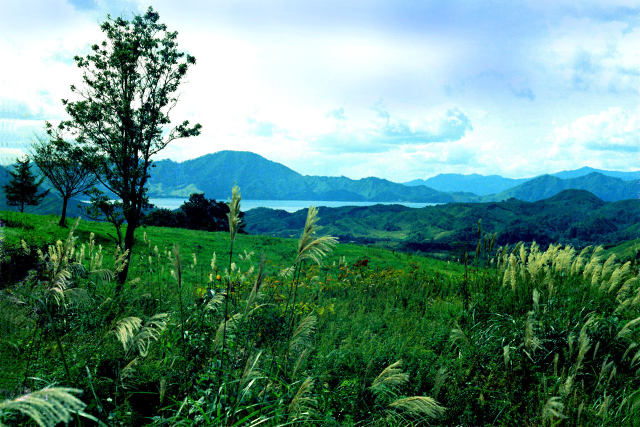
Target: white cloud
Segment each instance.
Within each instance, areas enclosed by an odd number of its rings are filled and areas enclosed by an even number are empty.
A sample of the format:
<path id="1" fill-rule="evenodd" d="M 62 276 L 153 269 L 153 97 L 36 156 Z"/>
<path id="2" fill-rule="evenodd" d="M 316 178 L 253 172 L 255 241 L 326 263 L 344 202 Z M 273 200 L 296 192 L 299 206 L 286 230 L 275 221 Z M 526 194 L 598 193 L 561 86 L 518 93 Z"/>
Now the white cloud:
<path id="1" fill-rule="evenodd" d="M 618 108 L 610 108 L 599 113 L 581 117 L 568 125 L 556 128 L 553 133 L 553 139 L 556 147 L 566 147 L 571 146 L 575 149 L 630 153 L 640 152 L 640 115 L 638 111 L 631 112 Z"/>
<path id="2" fill-rule="evenodd" d="M 618 150 L 632 147 L 640 81 L 638 2 L 629 0 L 575 2 L 535 1 L 494 5 L 451 2 L 345 2 L 334 0 L 302 2 L 245 0 L 212 2 L 159 0 L 152 3 L 170 30 L 177 30 L 180 47 L 198 58 L 180 89 L 180 102 L 171 115 L 175 121 L 186 119 L 203 124 L 202 136 L 172 143 L 161 156 L 182 160 L 224 149 L 250 150 L 306 173 L 343 174 L 353 177 L 376 175 L 401 181 L 446 172 L 504 173 L 513 176 L 525 176 L 597 163 L 628 169 L 638 166 Z M 0 15 L 0 49 L 3 53 L 3 65 L 0 69 L 0 104 L 12 102 L 35 117 L 55 120 L 65 113 L 59 99 L 69 96 L 69 84 L 81 82 L 79 70 L 73 65 L 72 56 L 86 52 L 90 44 L 103 40 L 98 26 L 107 13 L 144 11 L 150 1 L 64 0 L 9 0 Z M 25 126 L 41 126 L 33 120 L 24 123 L 12 112 L 13 141 L 23 137 Z M 388 120 L 370 107 L 383 98 Z M 603 113 L 601 127 L 579 121 L 596 122 Z"/>

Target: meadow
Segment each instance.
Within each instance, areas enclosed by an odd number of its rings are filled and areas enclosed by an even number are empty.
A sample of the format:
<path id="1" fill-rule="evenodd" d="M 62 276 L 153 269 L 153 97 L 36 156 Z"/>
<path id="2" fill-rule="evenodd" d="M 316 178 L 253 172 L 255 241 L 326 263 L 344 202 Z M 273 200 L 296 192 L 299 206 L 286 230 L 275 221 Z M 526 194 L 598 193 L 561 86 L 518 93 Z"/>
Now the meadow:
<path id="1" fill-rule="evenodd" d="M 536 244 L 495 247 L 494 238 L 477 229 L 477 248 L 460 264 L 371 247 L 337 243 L 323 235 L 311 211 L 298 239 L 150 227 L 139 227 L 127 281 L 120 289 L 113 279 L 122 262 L 107 224 L 82 220 L 68 230 L 57 225 L 58 217 L 2 212 L 3 228 L 0 303 L 0 423 L 52 425 L 66 421 L 80 425 L 576 425 L 638 425 L 640 421 L 640 308 L 640 287 L 637 264 L 619 261 L 596 246 L 582 249 L 552 245 L 541 249 Z"/>

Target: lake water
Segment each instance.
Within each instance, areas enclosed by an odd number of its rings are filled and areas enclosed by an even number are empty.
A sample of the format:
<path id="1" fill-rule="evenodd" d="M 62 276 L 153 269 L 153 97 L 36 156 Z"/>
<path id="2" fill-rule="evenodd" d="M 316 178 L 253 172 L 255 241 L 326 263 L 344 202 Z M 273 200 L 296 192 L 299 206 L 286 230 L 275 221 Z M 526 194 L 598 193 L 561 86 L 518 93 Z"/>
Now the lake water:
<path id="1" fill-rule="evenodd" d="M 329 207 L 354 206 L 370 206 L 378 204 L 383 204 L 387 205 L 394 204 L 398 204 L 413 208 L 423 208 L 423 207 L 436 205 L 439 203 L 388 202 L 373 202 L 351 201 L 311 201 L 289 200 L 250 200 L 241 199 L 241 210 L 246 211 L 254 208 L 263 207 L 284 210 L 288 212 L 293 212 L 307 208 L 311 205 L 318 207 L 320 206 Z M 189 198 L 150 198 L 149 202 L 159 208 L 173 209 L 177 209 Z"/>

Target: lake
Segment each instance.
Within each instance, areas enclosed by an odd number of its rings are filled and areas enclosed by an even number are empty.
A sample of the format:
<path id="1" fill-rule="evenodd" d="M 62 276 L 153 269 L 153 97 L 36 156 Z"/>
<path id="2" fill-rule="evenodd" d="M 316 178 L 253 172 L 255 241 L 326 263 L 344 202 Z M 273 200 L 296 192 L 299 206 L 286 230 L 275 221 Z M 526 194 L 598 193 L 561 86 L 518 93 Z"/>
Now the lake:
<path id="1" fill-rule="evenodd" d="M 254 208 L 263 207 L 284 210 L 288 212 L 293 212 L 307 208 L 311 205 L 318 207 L 320 206 L 329 207 L 354 206 L 370 206 L 378 204 L 383 204 L 387 205 L 394 204 L 398 204 L 413 208 L 420 208 L 437 205 L 439 203 L 385 202 L 340 201 L 312 201 L 290 200 L 249 200 L 241 199 L 241 210 L 246 211 Z M 149 202 L 159 208 L 177 209 L 189 198 L 150 198 Z"/>

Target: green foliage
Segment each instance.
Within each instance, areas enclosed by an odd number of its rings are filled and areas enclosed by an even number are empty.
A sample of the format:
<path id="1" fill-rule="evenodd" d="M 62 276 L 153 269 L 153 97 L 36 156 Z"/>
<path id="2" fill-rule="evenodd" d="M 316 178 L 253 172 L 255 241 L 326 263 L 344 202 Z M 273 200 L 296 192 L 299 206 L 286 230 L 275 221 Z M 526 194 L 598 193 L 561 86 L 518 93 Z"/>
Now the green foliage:
<path id="1" fill-rule="evenodd" d="M 211 199 L 205 198 L 203 193 L 193 193 L 186 202 L 183 203 L 178 210 L 174 211 L 167 209 L 155 209 L 146 214 L 142 222 L 146 225 L 155 226 L 185 228 L 195 230 L 218 231 L 229 231 L 229 226 L 228 215 L 230 211 L 228 204 Z M 244 232 L 244 223 L 240 224 L 239 232 Z M 244 212 L 240 212 L 239 217 L 241 220 L 244 216 Z"/>
<path id="2" fill-rule="evenodd" d="M 460 260 L 460 252 L 472 250 L 476 245 L 476 231 L 473 223 L 481 220 L 486 231 L 497 234 L 495 242 L 499 245 L 514 244 L 520 241 L 533 242 L 546 246 L 552 243 L 570 244 L 579 248 L 589 245 L 613 245 L 636 237 L 640 227 L 640 200 L 627 200 L 615 202 L 604 202 L 590 193 L 580 190 L 568 190 L 547 199 L 531 203 L 512 199 L 505 202 L 448 204 L 417 209 L 396 205 L 383 205 L 360 207 L 319 208 L 321 220 L 318 224 L 324 232 L 339 237 L 340 241 L 382 246 L 393 249 L 426 253 Z M 305 210 L 291 213 L 262 208 L 247 211 L 246 220 L 248 232 L 284 237 L 294 236 L 304 223 Z"/>
<path id="3" fill-rule="evenodd" d="M 8 339 L 0 345 L 0 357 L 20 376 L 2 379 L 1 388 L 20 395 L 25 374 L 29 388 L 35 376 L 53 384 L 67 378 L 55 334 L 64 348 L 73 387 L 85 390 L 86 412 L 109 424 L 201 425 L 294 424 L 353 425 L 636 425 L 640 398 L 637 369 L 640 358 L 640 284 L 637 267 L 628 262 L 621 263 L 598 247 L 577 251 L 570 247 L 527 245 L 492 248 L 493 237 L 472 226 L 478 244 L 465 269 L 460 265 L 373 248 L 340 244 L 329 254 L 316 253 L 320 264 L 296 262 L 317 229 L 313 216 L 297 241 L 237 234 L 229 264 L 229 234 L 153 227 L 140 230 L 130 269 L 133 277 L 117 298 L 111 277 L 96 272 L 117 264 L 106 224 L 81 222 L 74 232 L 80 239 L 54 245 L 53 259 L 75 247 L 73 258 L 85 267 L 74 267 L 65 289 L 82 288 L 89 298 L 55 305 L 51 322 L 28 296 L 49 289 L 51 265 L 44 263 L 22 282 L 11 285 L 0 294 L 0 324 Z M 27 242 L 64 240 L 55 218 L 22 214 L 6 229 L 8 242 L 23 239 Z M 172 247 L 180 244 L 179 257 Z"/>
<path id="4" fill-rule="evenodd" d="M 30 160 L 28 156 L 22 159 L 18 159 L 14 170 L 9 172 L 11 178 L 8 183 L 4 186 L 5 194 L 8 205 L 13 206 L 20 206 L 20 212 L 24 212 L 25 205 L 33 206 L 38 205 L 43 198 L 48 194 L 48 190 L 39 193 L 37 188 L 43 183 L 43 178 L 36 180 L 35 175 L 31 172 L 30 165 Z"/>
<path id="5" fill-rule="evenodd" d="M 128 225 L 123 240 L 124 250 L 132 250 L 134 242 L 134 231 L 140 223 L 142 210 L 147 204 L 147 183 L 152 158 L 174 140 L 199 134 L 201 125 L 191 126 L 187 120 L 166 132 L 164 127 L 170 123 L 169 114 L 178 101 L 177 91 L 189 67 L 196 63 L 194 57 L 178 50 L 176 32 L 167 31 L 166 25 L 159 23 L 159 14 L 150 7 L 145 14 L 136 16 L 130 21 L 120 18 L 108 18 L 100 27 L 107 38 L 99 44 L 93 44 L 90 53 L 83 57 L 76 56 L 75 60 L 83 75 L 82 87 L 71 86 L 71 90 L 77 95 L 77 100 L 63 100 L 65 107 L 71 119 L 61 122 L 57 129 L 49 126 L 49 133 L 58 140 L 66 131 L 83 147 L 83 151 L 90 154 L 93 171 L 100 183 L 120 199 L 122 214 Z M 119 274 L 119 283 L 125 282 L 128 271 L 126 266 Z M 103 206 L 111 202 L 97 196 Z"/>
<path id="6" fill-rule="evenodd" d="M 7 413 L 17 412 L 29 418 L 41 427 L 55 426 L 63 422 L 67 423 L 72 420 L 72 414 L 75 414 L 82 410 L 86 405 L 73 394 L 81 393 L 79 389 L 60 387 L 50 387 L 35 391 L 11 400 L 0 402 L 0 420 Z M 0 426 L 4 426 L 1 421 Z"/>
<path id="7" fill-rule="evenodd" d="M 32 157 L 39 169 L 59 194 L 63 201 L 60 226 L 66 226 L 67 205 L 70 198 L 81 194 L 93 186 L 97 181 L 92 173 L 93 167 L 92 160 L 78 147 L 61 139 L 53 139 L 48 141 L 40 141 L 32 145 Z"/>

